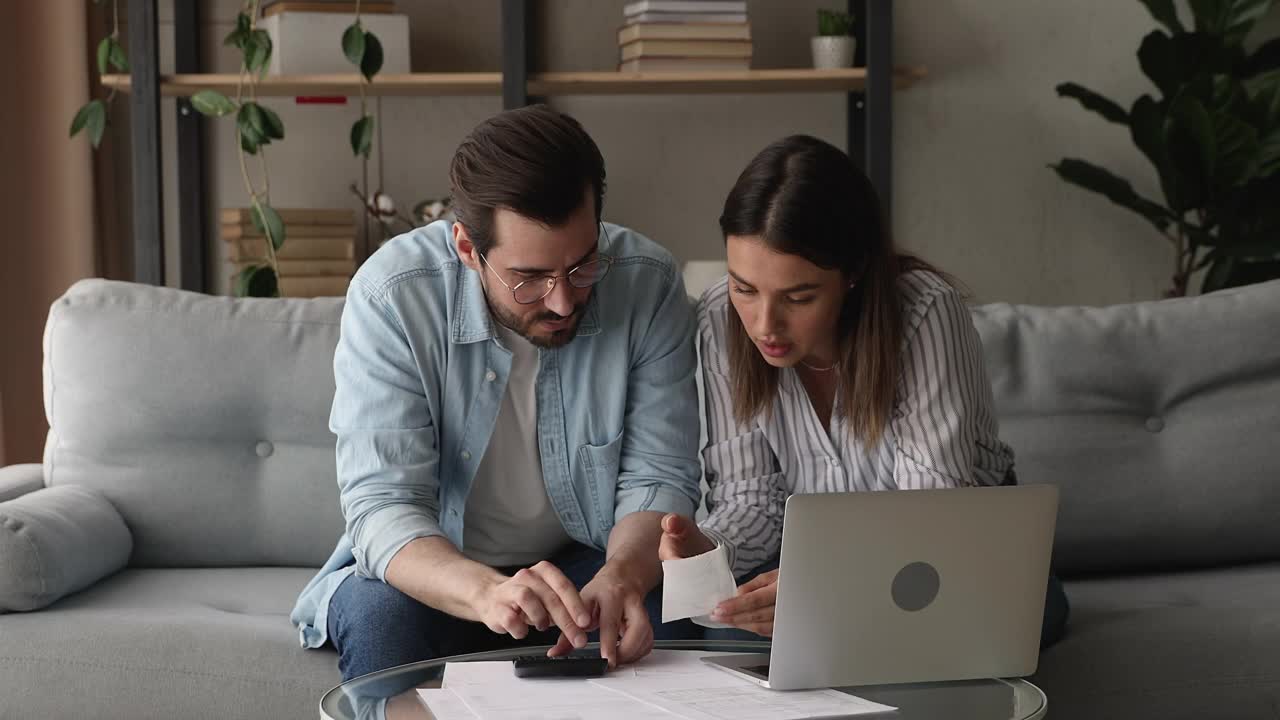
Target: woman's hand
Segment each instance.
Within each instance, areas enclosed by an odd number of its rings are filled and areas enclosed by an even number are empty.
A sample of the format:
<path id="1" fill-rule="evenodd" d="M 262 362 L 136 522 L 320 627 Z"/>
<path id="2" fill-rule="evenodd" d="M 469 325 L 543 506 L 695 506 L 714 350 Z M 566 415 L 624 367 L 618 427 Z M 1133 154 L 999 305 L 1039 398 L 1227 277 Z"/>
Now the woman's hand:
<path id="1" fill-rule="evenodd" d="M 662 520 L 663 533 L 659 547 L 659 559 L 664 561 L 692 557 L 715 549 L 716 545 L 688 518 L 675 514 L 667 514 Z"/>
<path id="2" fill-rule="evenodd" d="M 777 569 L 761 574 L 738 588 L 736 597 L 723 601 L 712 612 L 711 619 L 717 622 L 730 625 L 766 637 L 772 637 L 777 591 L 777 580 L 779 572 Z"/>

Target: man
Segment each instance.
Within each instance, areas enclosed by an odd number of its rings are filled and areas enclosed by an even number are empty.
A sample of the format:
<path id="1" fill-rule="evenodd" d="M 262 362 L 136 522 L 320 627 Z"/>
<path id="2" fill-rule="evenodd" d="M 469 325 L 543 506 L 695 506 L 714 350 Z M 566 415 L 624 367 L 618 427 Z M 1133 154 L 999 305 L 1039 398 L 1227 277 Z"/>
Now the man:
<path id="1" fill-rule="evenodd" d="M 615 665 L 647 655 L 656 631 L 664 637 L 687 632 L 687 626 L 660 628 L 657 545 L 665 512 L 692 517 L 699 493 L 693 318 L 680 275 L 669 253 L 632 231 L 600 222 L 605 185 L 604 162 L 596 145 L 575 120 L 542 105 L 502 113 L 477 127 L 459 146 L 449 169 L 457 223 L 438 222 L 394 239 L 365 262 L 351 283 L 335 357 L 336 392 L 329 425 L 337 437 L 337 472 L 346 532 L 328 563 L 304 590 L 292 615 L 305 648 L 334 643 L 344 680 L 394 665 L 519 642 L 556 643 L 551 654 L 565 654 L 598 630 L 602 655 Z"/>

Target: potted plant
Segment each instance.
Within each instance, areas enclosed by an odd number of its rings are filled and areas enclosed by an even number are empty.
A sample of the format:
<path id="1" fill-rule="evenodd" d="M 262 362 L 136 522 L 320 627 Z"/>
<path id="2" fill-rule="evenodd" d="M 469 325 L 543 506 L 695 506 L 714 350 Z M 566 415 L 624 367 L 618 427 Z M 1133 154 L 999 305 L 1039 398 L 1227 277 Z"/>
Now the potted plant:
<path id="1" fill-rule="evenodd" d="M 1142 216 L 1168 238 L 1175 250 L 1175 266 L 1167 296 L 1185 296 L 1193 273 L 1206 269 L 1200 291 L 1205 292 L 1280 277 L 1280 38 L 1272 39 L 1249 54 L 1242 43 L 1249 30 L 1270 10 L 1274 0 L 1199 0 L 1190 3 L 1193 24 L 1190 30 L 1180 21 L 1173 0 L 1141 0 L 1168 32 L 1156 30 L 1147 35 L 1136 52 L 1142 72 L 1153 82 L 1158 95 L 1143 94 L 1128 109 L 1080 85 L 1067 82 L 1056 87 L 1059 96 L 1072 98 L 1109 121 L 1125 126 L 1137 147 L 1154 166 L 1164 202 L 1141 197 L 1128 181 L 1082 159 L 1066 158 L 1051 166 L 1063 180 L 1107 197 L 1112 202 Z"/>
<path id="2" fill-rule="evenodd" d="M 818 19 L 818 36 L 811 38 L 811 47 L 814 67 L 820 69 L 834 69 L 851 67 L 853 63 L 856 39 L 852 36 L 854 25 L 854 17 L 847 13 L 823 9 L 819 9 L 817 13 Z"/>

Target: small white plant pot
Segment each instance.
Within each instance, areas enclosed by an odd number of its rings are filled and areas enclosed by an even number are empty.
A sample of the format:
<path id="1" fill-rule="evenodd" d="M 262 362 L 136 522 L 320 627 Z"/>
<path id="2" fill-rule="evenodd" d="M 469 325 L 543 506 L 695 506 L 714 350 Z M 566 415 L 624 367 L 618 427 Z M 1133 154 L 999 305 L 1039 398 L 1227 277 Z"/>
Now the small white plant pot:
<path id="1" fill-rule="evenodd" d="M 852 67 L 855 53 L 856 41 L 854 37 L 848 36 L 818 36 L 810 38 L 814 69 L 835 69 Z"/>

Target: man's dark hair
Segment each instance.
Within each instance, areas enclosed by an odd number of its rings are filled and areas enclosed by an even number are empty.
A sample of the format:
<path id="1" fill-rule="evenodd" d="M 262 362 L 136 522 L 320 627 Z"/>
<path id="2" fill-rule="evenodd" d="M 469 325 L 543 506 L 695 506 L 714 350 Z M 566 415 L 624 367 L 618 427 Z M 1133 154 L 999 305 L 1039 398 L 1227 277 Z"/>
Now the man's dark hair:
<path id="1" fill-rule="evenodd" d="M 562 226 L 581 205 L 588 188 L 594 196 L 596 221 L 600 221 L 606 184 L 604 162 L 598 147 L 577 120 L 544 105 L 534 105 L 501 113 L 480 124 L 461 142 L 450 164 L 450 181 L 454 212 L 479 252 L 486 253 L 494 246 L 493 218 L 496 208 L 506 208 L 522 216 L 552 227 Z"/>

